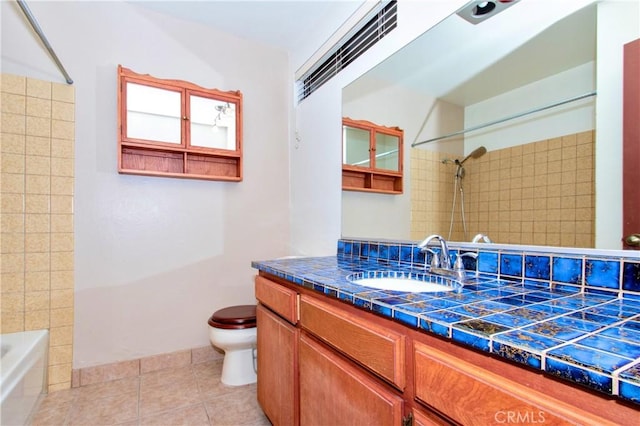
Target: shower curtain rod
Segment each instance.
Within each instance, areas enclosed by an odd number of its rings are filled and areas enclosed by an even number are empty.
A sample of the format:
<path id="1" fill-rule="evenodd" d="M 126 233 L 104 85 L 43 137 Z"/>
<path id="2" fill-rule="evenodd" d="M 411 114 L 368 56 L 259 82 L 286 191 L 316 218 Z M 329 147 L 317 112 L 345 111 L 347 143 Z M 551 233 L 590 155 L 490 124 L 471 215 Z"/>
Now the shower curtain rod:
<path id="1" fill-rule="evenodd" d="M 31 11 L 24 0 L 16 0 L 22 11 L 29 22 L 33 29 L 37 34 L 48 51 L 54 61 L 66 80 L 67 84 L 73 84 L 73 81 L 67 72 L 54 51 L 36 20 Z"/>
<path id="2" fill-rule="evenodd" d="M 596 95 L 596 91 L 588 93 L 571 98 L 548 105 L 513 115 L 497 120 L 475 126 L 445 135 L 419 142 L 415 142 L 410 145 L 413 147 L 427 143 L 444 139 L 463 134 L 468 132 L 477 130 L 497 124 L 517 118 L 518 118 L 555 107 L 579 100 Z"/>

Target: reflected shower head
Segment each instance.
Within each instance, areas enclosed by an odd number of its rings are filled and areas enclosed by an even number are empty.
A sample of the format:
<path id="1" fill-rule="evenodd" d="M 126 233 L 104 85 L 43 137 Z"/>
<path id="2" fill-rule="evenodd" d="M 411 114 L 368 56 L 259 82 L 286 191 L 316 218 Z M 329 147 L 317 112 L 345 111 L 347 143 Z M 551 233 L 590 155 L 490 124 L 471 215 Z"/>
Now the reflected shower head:
<path id="1" fill-rule="evenodd" d="M 453 160 L 446 158 L 442 160 L 441 159 L 441 163 L 446 164 L 454 163 L 458 160 Z"/>
<path id="2" fill-rule="evenodd" d="M 468 155 L 461 161 L 458 163 L 461 165 L 465 162 L 470 158 L 476 159 L 484 155 L 487 151 L 487 150 L 484 146 L 480 146 Z"/>

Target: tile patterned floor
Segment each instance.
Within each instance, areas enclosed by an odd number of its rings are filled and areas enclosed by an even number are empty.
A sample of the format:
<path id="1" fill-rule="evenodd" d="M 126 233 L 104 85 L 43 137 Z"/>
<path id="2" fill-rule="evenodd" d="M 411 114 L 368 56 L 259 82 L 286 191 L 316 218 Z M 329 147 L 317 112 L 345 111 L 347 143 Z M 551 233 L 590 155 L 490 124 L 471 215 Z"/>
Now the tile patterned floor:
<path id="1" fill-rule="evenodd" d="M 220 382 L 222 359 L 215 360 L 179 368 L 161 370 L 135 377 L 90 385 L 52 393 L 45 397 L 32 417 L 31 426 L 102 425 L 227 425 L 231 426 L 242 425 L 269 426 L 270 424 L 256 401 L 256 384 L 236 387 L 226 386 Z"/>

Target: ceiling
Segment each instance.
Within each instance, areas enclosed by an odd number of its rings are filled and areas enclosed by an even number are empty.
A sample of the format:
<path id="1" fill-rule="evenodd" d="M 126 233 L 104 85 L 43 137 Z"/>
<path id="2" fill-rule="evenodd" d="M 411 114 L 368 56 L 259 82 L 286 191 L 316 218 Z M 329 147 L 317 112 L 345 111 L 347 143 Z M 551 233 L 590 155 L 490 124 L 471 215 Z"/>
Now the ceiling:
<path id="1" fill-rule="evenodd" d="M 313 49 L 317 48 L 353 14 L 364 2 L 363 0 L 327 0 L 323 1 L 311 0 L 244 0 L 226 1 L 222 0 L 204 1 L 159 1 L 129 0 L 128 2 L 143 8 L 170 15 L 176 18 L 206 25 L 242 38 L 266 44 L 292 52 L 296 52 L 310 44 L 316 43 Z"/>

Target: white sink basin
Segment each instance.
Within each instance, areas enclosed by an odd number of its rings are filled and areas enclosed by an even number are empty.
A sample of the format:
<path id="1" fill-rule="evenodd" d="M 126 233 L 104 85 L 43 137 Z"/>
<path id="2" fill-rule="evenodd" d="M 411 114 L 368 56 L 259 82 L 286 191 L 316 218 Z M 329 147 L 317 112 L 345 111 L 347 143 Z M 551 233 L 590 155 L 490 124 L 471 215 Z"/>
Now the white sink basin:
<path id="1" fill-rule="evenodd" d="M 432 276 L 425 274 L 415 275 L 399 273 L 383 273 L 378 272 L 373 276 L 366 276 L 369 274 L 363 273 L 352 274 L 346 278 L 351 282 L 363 286 L 377 289 L 407 292 L 447 292 L 455 290 L 456 286 L 439 283 L 435 282 L 431 282 Z"/>

